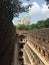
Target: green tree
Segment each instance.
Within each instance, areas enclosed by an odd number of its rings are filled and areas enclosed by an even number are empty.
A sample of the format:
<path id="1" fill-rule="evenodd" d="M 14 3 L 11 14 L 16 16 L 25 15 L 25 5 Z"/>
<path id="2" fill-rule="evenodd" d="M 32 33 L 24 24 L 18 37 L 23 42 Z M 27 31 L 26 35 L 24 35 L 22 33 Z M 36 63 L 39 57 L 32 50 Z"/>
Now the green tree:
<path id="1" fill-rule="evenodd" d="M 19 25 L 18 28 L 20 30 L 25 30 L 25 25 L 23 24 L 24 25 Z"/>
<path id="2" fill-rule="evenodd" d="M 25 26 L 29 28 L 26 29 L 31 30 L 32 29 L 31 26 L 32 25 L 30 25 Z"/>
<path id="3" fill-rule="evenodd" d="M 45 23 L 44 25 L 45 21 L 41 20 L 42 21 L 38 21 L 37 23 L 39 30 L 41 28 L 45 28 Z"/>
<path id="4" fill-rule="evenodd" d="M 35 24 L 31 24 L 31 29 L 34 29 L 35 28 Z"/>
<path id="5" fill-rule="evenodd" d="M 14 16 L 18 16 L 20 14 L 18 13 L 26 12 L 28 9 L 28 7 L 25 7 L 21 5 L 23 3 L 19 0 L 0 0 L 0 20 L 11 21 L 12 21 L 12 20 Z"/>
<path id="6" fill-rule="evenodd" d="M 46 18 L 44 25 L 45 23 L 45 28 L 49 28 L 49 18 L 47 20 Z"/>

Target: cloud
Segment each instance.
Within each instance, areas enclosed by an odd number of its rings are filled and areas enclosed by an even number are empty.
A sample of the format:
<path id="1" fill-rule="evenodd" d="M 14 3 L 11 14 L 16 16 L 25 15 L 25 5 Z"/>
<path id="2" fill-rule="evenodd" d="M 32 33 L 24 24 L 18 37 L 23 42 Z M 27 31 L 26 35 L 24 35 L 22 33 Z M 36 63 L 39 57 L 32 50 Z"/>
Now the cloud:
<path id="1" fill-rule="evenodd" d="M 34 4 L 30 7 L 29 8 L 29 13 L 28 11 L 29 15 L 34 14 L 35 14 L 39 13 L 41 8 L 37 2 L 33 2 L 33 3 L 30 4 Z M 26 2 L 25 2 L 21 5 L 24 6 L 30 5 Z"/>
<path id="2" fill-rule="evenodd" d="M 34 5 L 30 8 L 29 6 L 29 13 L 30 15 L 39 13 L 41 9 L 41 8 L 37 2 L 33 2 L 32 4 Z"/>
<path id="3" fill-rule="evenodd" d="M 24 6 L 24 7 L 28 5 L 29 4 L 25 2 L 21 5 L 23 6 Z"/>
<path id="4" fill-rule="evenodd" d="M 39 20 L 49 18 L 49 12 L 48 5 L 45 4 L 47 3 L 41 4 L 41 7 L 40 4 L 39 4 L 36 2 L 31 3 L 34 4 L 30 7 L 29 8 L 29 12 L 27 13 L 23 13 L 23 15 L 21 14 L 20 16 L 21 20 L 24 16 L 29 14 L 31 18 L 30 19 L 33 24 L 35 21 L 35 23 Z M 24 5 L 22 6 L 27 6 L 29 4 L 26 2 L 22 4 Z M 16 18 L 14 22 L 17 20 Z M 21 22 L 20 21 L 20 23 L 21 23 Z M 17 23 L 16 22 L 16 24 L 17 24 Z"/>
<path id="5" fill-rule="evenodd" d="M 31 22 L 34 23 L 38 21 L 39 20 L 49 18 L 49 12 L 48 5 L 45 4 L 47 3 L 45 3 L 40 6 L 41 5 L 36 2 L 33 2 L 33 6 L 30 8 L 29 9 L 29 14 L 31 17 Z"/>
<path id="6" fill-rule="evenodd" d="M 42 6 L 40 6 L 37 2 L 33 2 L 33 6 L 30 8 L 29 9 L 29 15 L 38 15 L 39 14 L 47 18 L 49 17 L 49 11 L 48 7 L 49 5 L 46 5 L 46 3 L 42 4 Z"/>
<path id="7" fill-rule="evenodd" d="M 44 16 L 49 17 L 49 10 L 47 5 L 45 4 L 43 4 L 42 7 L 41 11 Z"/>

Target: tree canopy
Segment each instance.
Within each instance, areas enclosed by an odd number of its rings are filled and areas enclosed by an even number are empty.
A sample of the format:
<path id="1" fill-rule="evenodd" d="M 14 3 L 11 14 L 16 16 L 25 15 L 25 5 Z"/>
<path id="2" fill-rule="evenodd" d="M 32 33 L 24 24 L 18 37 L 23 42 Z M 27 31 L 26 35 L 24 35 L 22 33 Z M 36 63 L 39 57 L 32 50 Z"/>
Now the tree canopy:
<path id="1" fill-rule="evenodd" d="M 28 11 L 28 7 L 32 5 L 28 5 L 27 7 L 22 6 L 22 4 L 21 0 L 0 0 L 0 21 L 1 19 L 4 20 L 6 19 L 7 22 L 9 20 L 10 22 L 13 18 L 13 16 L 18 16 L 19 14 L 20 13 Z M 48 4 L 49 4 L 49 0 L 46 0 Z M 27 1 L 28 1 L 29 0 L 27 0 Z"/>
<path id="2" fill-rule="evenodd" d="M 27 30 L 38 29 L 45 28 L 49 28 L 49 18 L 45 19 L 47 20 L 41 20 L 34 24 L 28 25 L 24 25 L 24 24 L 17 26 L 19 27 L 16 26 L 17 29 L 23 30 Z"/>
<path id="3" fill-rule="evenodd" d="M 26 12 L 28 10 L 28 6 L 26 7 L 22 6 L 22 2 L 19 0 L 0 0 L 0 20 L 2 20 L 11 21 L 13 18 L 13 16 L 18 16 L 20 14 L 18 13 Z M 30 6 L 30 5 L 29 4 L 29 6 Z"/>

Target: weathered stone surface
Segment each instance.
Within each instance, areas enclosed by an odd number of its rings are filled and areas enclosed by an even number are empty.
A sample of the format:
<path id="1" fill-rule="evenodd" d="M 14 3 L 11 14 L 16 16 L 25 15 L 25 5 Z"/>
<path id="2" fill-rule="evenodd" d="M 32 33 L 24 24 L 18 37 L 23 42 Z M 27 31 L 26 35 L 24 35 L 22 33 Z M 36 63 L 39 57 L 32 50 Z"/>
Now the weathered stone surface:
<path id="1" fill-rule="evenodd" d="M 13 60 L 14 48 L 16 40 L 16 31 L 14 30 L 16 30 L 12 23 L 13 22 L 4 22 L 6 21 L 2 22 L 0 20 L 0 65 L 11 65 L 11 64 Z"/>
<path id="2" fill-rule="evenodd" d="M 24 62 L 24 64 L 27 63 L 25 64 L 29 64 L 28 61 L 30 61 L 31 65 L 49 65 L 49 28 L 44 28 L 46 29 L 42 29 L 30 30 L 17 30 L 17 33 L 20 35 L 24 35 L 25 36 L 25 40 L 28 40 L 25 42 L 24 49 L 25 52 L 23 53 L 28 55 L 27 56 L 26 59 L 28 56 L 29 60 Z"/>

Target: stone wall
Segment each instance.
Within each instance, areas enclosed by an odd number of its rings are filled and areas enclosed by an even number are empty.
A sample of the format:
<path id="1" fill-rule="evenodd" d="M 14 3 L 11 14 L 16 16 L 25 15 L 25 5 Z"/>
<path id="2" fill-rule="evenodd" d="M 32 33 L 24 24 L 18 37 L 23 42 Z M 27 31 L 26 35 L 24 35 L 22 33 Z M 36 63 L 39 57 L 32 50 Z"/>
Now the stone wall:
<path id="1" fill-rule="evenodd" d="M 44 28 L 46 29 L 42 29 L 28 30 L 19 30 L 16 32 L 20 35 L 24 35 L 26 40 L 24 47 L 25 48 L 24 51 L 25 49 L 25 54 L 29 55 L 27 56 L 29 59 L 29 60 L 25 62 L 27 62 L 30 60 L 31 65 L 49 65 L 49 28 Z M 28 63 L 28 64 L 29 64 L 30 63 Z"/>
<path id="2" fill-rule="evenodd" d="M 0 65 L 13 65 L 14 53 L 14 49 L 16 41 L 16 31 L 15 27 L 14 27 L 12 22 L 9 22 L 5 21 L 7 22 L 3 21 L 5 22 L 0 21 Z"/>

